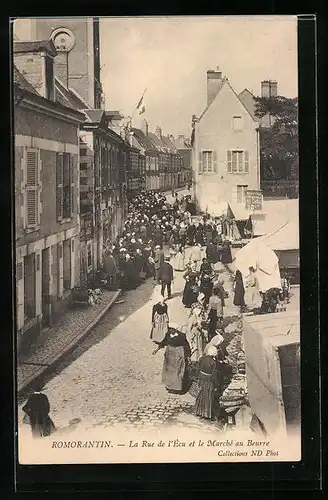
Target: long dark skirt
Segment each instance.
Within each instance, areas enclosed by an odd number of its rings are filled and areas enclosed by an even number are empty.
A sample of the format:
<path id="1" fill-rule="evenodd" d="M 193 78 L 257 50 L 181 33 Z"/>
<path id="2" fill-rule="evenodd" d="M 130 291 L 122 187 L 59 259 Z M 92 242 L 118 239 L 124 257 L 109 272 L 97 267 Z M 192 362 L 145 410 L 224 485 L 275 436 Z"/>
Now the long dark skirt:
<path id="1" fill-rule="evenodd" d="M 186 366 L 185 354 L 185 350 L 183 346 L 167 346 L 165 351 L 162 375 L 162 382 L 168 390 L 175 391 L 182 391 L 184 386 Z"/>
<path id="2" fill-rule="evenodd" d="M 51 434 L 56 430 L 55 426 L 52 420 L 49 415 L 42 419 L 36 419 L 32 417 L 30 420 L 32 433 L 33 437 L 37 438 L 49 436 Z"/>
<path id="3" fill-rule="evenodd" d="M 214 419 L 217 414 L 217 405 L 215 387 L 210 375 L 206 375 L 201 372 L 199 374 L 199 383 L 200 391 L 196 397 L 195 406 L 195 414 L 198 416 L 209 419 Z"/>
<path id="4" fill-rule="evenodd" d="M 237 280 L 235 288 L 233 304 L 236 306 L 240 306 L 243 307 L 245 306 L 245 302 L 244 298 L 245 292 L 244 287 L 242 282 L 238 281 Z"/>
<path id="5" fill-rule="evenodd" d="M 182 302 L 186 307 L 191 307 L 191 305 L 197 302 L 197 300 L 199 292 L 197 285 L 192 285 L 188 282 L 186 282 L 184 289 L 183 295 Z"/>
<path id="6" fill-rule="evenodd" d="M 213 309 L 211 309 L 208 316 L 209 321 L 208 326 L 208 335 L 210 341 L 216 334 L 216 330 L 218 326 L 218 322 L 217 311 Z"/>

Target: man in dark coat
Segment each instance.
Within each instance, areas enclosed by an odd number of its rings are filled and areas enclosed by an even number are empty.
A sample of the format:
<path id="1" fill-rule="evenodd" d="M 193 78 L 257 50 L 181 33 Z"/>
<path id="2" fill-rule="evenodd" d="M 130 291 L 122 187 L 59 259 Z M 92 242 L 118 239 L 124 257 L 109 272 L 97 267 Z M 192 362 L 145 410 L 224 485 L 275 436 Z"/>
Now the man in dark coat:
<path id="1" fill-rule="evenodd" d="M 208 260 L 211 264 L 216 264 L 218 261 L 218 250 L 216 245 L 215 245 L 212 240 L 207 246 L 206 249 L 206 256 Z"/>
<path id="2" fill-rule="evenodd" d="M 117 284 L 117 278 L 118 270 L 116 262 L 112 252 L 110 250 L 105 253 L 104 258 L 103 266 L 105 275 L 106 275 L 106 279 L 109 280 L 111 287 L 116 288 Z"/>
<path id="3" fill-rule="evenodd" d="M 159 277 L 161 284 L 161 294 L 164 298 L 165 289 L 167 286 L 168 298 L 169 300 L 171 297 L 171 284 L 173 280 L 173 268 L 171 264 L 169 263 L 170 257 L 165 257 L 165 261 L 164 262 L 160 267 L 159 273 Z"/>

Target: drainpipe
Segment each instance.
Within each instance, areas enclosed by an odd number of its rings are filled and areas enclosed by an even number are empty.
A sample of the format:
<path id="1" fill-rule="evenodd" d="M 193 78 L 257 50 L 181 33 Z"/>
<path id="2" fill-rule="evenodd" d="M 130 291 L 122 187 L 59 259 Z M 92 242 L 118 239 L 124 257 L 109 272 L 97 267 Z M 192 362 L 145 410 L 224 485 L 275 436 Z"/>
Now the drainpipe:
<path id="1" fill-rule="evenodd" d="M 257 177 L 258 189 L 261 189 L 260 178 L 260 134 L 259 136 L 260 129 L 258 128 L 256 128 L 257 138 Z"/>

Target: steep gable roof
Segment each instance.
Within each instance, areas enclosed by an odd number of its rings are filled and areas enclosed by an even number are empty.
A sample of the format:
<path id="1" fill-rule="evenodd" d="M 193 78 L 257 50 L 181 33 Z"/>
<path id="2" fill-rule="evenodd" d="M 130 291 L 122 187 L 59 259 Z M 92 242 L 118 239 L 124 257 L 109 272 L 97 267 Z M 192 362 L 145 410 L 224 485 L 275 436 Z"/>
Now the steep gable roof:
<path id="1" fill-rule="evenodd" d="M 255 110 L 256 106 L 255 105 L 255 97 L 246 87 L 238 96 L 241 101 L 255 120 L 258 121 L 258 117 L 256 117 Z"/>
<path id="2" fill-rule="evenodd" d="M 58 92 L 60 95 L 59 100 L 66 106 L 79 111 L 83 110 L 84 111 L 87 107 L 85 103 L 81 100 L 76 92 L 72 92 L 72 90 L 67 88 L 56 76 L 55 78 L 56 100 Z"/>
<path id="3" fill-rule="evenodd" d="M 132 130 L 139 143 L 147 150 L 152 150 L 157 149 L 156 145 L 144 134 L 142 130 L 136 128 L 132 128 Z"/>
<path id="4" fill-rule="evenodd" d="M 208 104 L 203 112 L 199 118 L 200 121 L 207 111 L 215 101 L 220 93 L 224 85 L 228 85 L 231 90 L 245 109 L 252 119 L 254 121 L 258 121 L 255 116 L 253 116 L 251 112 L 249 110 L 245 105 L 233 88 L 227 78 L 224 78 L 221 83 L 215 96 L 213 100 Z"/>
<path id="5" fill-rule="evenodd" d="M 170 138 L 166 136 L 162 136 L 162 141 L 166 147 L 172 150 L 176 150 L 175 144 L 172 142 Z"/>
<path id="6" fill-rule="evenodd" d="M 166 148 L 166 146 L 156 134 L 149 132 L 148 136 L 155 145 L 160 149 Z"/>
<path id="7" fill-rule="evenodd" d="M 19 71 L 15 65 L 13 67 L 13 83 L 17 85 L 22 89 L 35 94 L 40 95 L 37 91 L 26 79 Z"/>

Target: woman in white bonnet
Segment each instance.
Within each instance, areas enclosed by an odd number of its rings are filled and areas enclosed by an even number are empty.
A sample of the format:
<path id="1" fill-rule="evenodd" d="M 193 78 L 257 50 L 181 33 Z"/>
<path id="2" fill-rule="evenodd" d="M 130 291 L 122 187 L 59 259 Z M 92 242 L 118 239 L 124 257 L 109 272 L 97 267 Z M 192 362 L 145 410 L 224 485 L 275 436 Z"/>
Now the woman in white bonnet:
<path id="1" fill-rule="evenodd" d="M 152 309 L 152 317 L 151 319 L 152 323 L 152 327 L 150 337 L 154 343 L 158 344 L 162 342 L 167 334 L 169 322 L 168 311 L 168 307 L 163 296 L 162 296 L 158 290 L 154 298 L 154 305 Z"/>

